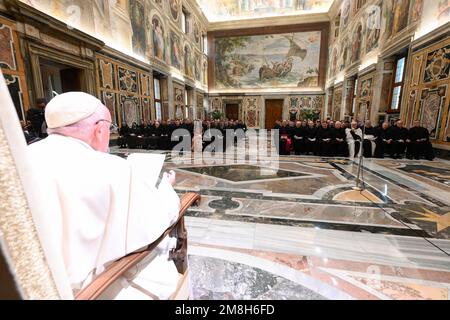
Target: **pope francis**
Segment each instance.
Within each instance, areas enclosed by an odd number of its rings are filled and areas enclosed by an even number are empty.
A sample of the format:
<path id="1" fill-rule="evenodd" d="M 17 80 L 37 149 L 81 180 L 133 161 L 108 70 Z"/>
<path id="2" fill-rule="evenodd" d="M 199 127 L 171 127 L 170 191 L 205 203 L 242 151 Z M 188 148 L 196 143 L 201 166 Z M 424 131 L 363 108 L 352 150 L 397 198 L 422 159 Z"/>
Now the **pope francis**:
<path id="1" fill-rule="evenodd" d="M 111 116 L 107 108 L 96 97 L 80 92 L 70 92 L 57 96 L 47 105 L 45 113 L 49 137 L 28 147 L 29 152 L 32 160 L 39 170 L 40 180 L 45 181 L 50 192 L 58 195 L 55 199 L 59 214 L 54 214 L 50 216 L 54 224 L 54 236 L 58 241 L 68 277 L 75 292 L 83 288 L 97 275 L 102 272 L 107 264 L 155 241 L 178 217 L 180 201 L 173 188 L 175 181 L 175 172 L 165 173 L 158 187 L 147 181 L 124 159 L 108 154 L 110 134 Z M 167 299 L 176 289 L 178 273 L 173 262 L 168 260 L 168 254 L 175 244 L 174 239 L 166 239 L 158 248 L 153 256 L 141 262 L 138 269 L 119 280 L 108 293 L 101 298 L 107 299 Z"/>

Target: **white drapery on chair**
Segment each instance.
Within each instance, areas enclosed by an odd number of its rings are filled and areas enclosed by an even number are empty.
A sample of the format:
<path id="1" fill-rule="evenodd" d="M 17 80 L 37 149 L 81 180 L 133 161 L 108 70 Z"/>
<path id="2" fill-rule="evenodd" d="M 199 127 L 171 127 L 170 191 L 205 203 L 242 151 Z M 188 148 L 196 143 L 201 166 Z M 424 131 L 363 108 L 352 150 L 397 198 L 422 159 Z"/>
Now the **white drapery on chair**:
<path id="1" fill-rule="evenodd" d="M 0 215 L 0 237 L 2 253 L 6 260 L 11 273 L 15 276 L 15 282 L 21 297 L 25 299 L 74 299 L 72 291 L 66 275 L 62 258 L 56 247 L 57 240 L 52 232 L 51 222 L 53 217 L 61 216 L 58 207 L 53 206 L 56 194 L 44 193 L 45 183 L 34 178 L 34 169 L 30 160 L 27 156 L 26 143 L 17 114 L 5 83 L 3 76 L 0 71 Z"/>

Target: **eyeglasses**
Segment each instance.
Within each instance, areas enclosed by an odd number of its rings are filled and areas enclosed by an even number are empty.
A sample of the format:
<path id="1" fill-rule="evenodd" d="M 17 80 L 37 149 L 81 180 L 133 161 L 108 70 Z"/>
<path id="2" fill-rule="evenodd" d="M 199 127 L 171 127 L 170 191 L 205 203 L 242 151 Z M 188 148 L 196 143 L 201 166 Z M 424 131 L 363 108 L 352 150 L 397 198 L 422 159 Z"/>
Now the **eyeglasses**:
<path id="1" fill-rule="evenodd" d="M 110 123 L 110 133 L 114 133 L 118 132 L 118 126 L 110 121 L 105 119 L 100 119 L 102 120 L 98 120 L 95 124 L 96 125 L 101 122 L 104 121 Z"/>

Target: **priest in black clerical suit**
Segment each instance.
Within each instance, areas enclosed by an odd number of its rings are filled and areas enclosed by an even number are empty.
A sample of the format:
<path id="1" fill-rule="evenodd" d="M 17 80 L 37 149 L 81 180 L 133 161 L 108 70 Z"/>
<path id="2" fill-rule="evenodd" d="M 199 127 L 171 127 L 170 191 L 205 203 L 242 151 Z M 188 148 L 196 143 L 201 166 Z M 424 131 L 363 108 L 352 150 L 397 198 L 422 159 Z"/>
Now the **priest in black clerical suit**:
<path id="1" fill-rule="evenodd" d="M 317 139 L 316 134 L 317 136 L 317 130 L 314 125 L 314 122 L 310 120 L 309 122 L 308 120 L 308 126 L 305 131 L 305 149 L 304 147 L 305 154 L 313 153 L 315 156 L 317 153 Z"/>
<path id="2" fill-rule="evenodd" d="M 400 158 L 401 159 L 406 150 L 407 146 L 407 141 L 409 137 L 409 133 L 407 128 L 404 127 L 403 121 L 399 120 L 398 122 L 397 120 L 396 126 L 392 128 L 392 133 L 391 131 L 393 141 L 392 150 L 392 155 L 394 159 Z"/>
<path id="3" fill-rule="evenodd" d="M 326 156 L 328 157 L 333 156 L 332 143 L 334 139 L 332 129 L 329 128 L 328 125 L 327 121 L 323 121 L 321 127 L 317 129 L 317 134 L 318 152 L 319 156 Z"/>
<path id="4" fill-rule="evenodd" d="M 171 129 L 170 125 L 166 122 L 168 121 L 163 121 L 161 125 L 159 142 L 158 143 L 158 147 L 162 150 L 170 150 L 170 145 Z"/>
<path id="5" fill-rule="evenodd" d="M 430 161 L 434 159 L 434 153 L 432 145 L 429 139 L 430 135 L 428 129 L 420 126 L 420 121 L 415 121 L 414 126 L 409 130 L 409 134 L 407 152 L 407 157 L 411 159 L 414 158 L 418 160 L 423 157 Z"/>
<path id="6" fill-rule="evenodd" d="M 349 155 L 348 145 L 346 141 L 346 135 L 345 130 L 342 126 L 342 124 L 340 121 L 336 121 L 334 125 L 333 132 L 333 143 L 332 141 L 333 148 L 332 146 L 334 156 L 343 157 L 348 157 Z"/>
<path id="7" fill-rule="evenodd" d="M 295 153 L 295 155 L 301 155 L 304 149 L 305 143 L 305 131 L 306 129 L 302 126 L 302 122 L 297 120 L 296 125 L 296 126 L 293 132 L 293 141 Z"/>
<path id="8" fill-rule="evenodd" d="M 392 129 L 390 126 L 389 122 L 383 122 L 380 129 L 379 128 L 378 137 L 376 141 L 376 147 L 375 156 L 378 158 L 384 158 L 384 155 L 387 153 L 392 156 L 392 152 L 393 150 L 392 148 L 393 144 L 392 133 Z"/>

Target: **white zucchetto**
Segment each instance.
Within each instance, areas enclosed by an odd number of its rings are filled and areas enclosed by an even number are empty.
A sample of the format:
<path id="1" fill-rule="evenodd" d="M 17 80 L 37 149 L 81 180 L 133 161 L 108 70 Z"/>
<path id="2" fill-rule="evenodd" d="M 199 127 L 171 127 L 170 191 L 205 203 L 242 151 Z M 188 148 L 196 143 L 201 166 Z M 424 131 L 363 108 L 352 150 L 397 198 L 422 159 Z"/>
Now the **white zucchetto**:
<path id="1" fill-rule="evenodd" d="M 101 101 L 93 96 L 83 92 L 68 92 L 57 96 L 50 101 L 46 107 L 45 116 L 48 128 L 53 129 L 68 126 L 76 123 L 89 117 L 96 111 L 99 106 L 103 105 Z"/>

